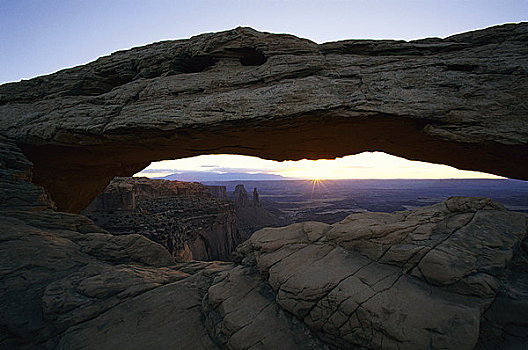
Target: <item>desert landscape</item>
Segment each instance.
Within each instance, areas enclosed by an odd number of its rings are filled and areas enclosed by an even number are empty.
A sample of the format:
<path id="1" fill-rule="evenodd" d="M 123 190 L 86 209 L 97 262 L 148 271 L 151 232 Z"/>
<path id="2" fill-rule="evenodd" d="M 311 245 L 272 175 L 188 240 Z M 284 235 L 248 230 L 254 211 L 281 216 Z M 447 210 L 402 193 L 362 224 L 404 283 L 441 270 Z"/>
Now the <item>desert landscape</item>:
<path id="1" fill-rule="evenodd" d="M 488 197 L 505 205 L 507 209 L 519 212 L 528 212 L 528 184 L 524 181 L 520 181 L 504 179 L 453 179 L 431 180 L 374 180 L 286 180 L 264 181 L 209 181 L 203 183 L 218 186 L 225 186 L 227 191 L 233 191 L 235 185 L 242 184 L 247 188 L 257 188 L 260 193 L 260 199 L 262 206 L 279 217 L 292 222 L 313 221 L 319 221 L 331 224 L 343 220 L 347 216 L 354 213 L 369 212 L 389 212 L 410 210 L 444 201 L 453 196 L 480 197 Z"/>
<path id="2" fill-rule="evenodd" d="M 0 85 L 0 280 L 0 349 L 524 349 L 528 343 L 528 226 L 527 205 L 528 106 L 523 102 L 528 94 L 528 22 L 490 27 L 446 37 L 415 40 L 344 40 L 320 44 L 288 34 L 274 34 L 243 27 L 119 51 L 86 64 L 28 80 Z M 376 149 L 411 159 L 452 165 L 456 168 L 486 172 L 518 180 L 471 180 L 318 181 L 203 184 L 130 177 L 154 161 L 206 154 L 244 154 L 275 160 L 334 158 Z"/>

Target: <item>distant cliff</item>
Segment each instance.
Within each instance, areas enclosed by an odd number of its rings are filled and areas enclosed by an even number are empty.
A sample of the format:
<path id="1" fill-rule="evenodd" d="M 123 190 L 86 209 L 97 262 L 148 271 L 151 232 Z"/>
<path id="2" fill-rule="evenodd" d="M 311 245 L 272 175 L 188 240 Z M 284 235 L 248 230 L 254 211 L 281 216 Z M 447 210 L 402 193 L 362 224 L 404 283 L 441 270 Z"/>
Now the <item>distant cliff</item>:
<path id="1" fill-rule="evenodd" d="M 201 184 L 176 181 L 154 180 L 146 178 L 116 177 L 107 187 L 82 213 L 113 234 L 128 234 L 137 233 L 145 236 L 165 246 L 173 256 L 186 260 L 228 260 L 232 251 L 242 240 L 237 227 L 237 219 L 234 206 L 227 198 L 225 187 L 219 186 L 205 186 Z"/>

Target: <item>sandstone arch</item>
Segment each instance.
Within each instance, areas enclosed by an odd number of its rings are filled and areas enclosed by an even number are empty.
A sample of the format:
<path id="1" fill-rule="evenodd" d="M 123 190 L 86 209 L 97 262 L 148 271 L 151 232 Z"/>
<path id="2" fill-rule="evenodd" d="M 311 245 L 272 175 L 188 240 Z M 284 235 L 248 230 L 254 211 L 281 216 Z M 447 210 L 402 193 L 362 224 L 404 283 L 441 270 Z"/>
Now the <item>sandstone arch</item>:
<path id="1" fill-rule="evenodd" d="M 34 164 L 34 181 L 48 189 L 60 210 L 77 212 L 86 206 L 115 175 L 129 176 L 156 160 L 215 153 L 237 153 L 278 160 L 308 158 L 332 158 L 361 152 L 378 150 L 412 159 L 448 164 L 462 169 L 477 170 L 527 180 L 528 129 L 526 97 L 528 93 L 528 23 L 499 26 L 440 39 L 434 38 L 408 42 L 398 41 L 350 40 L 319 45 L 293 36 L 263 33 L 247 28 L 197 36 L 187 40 L 167 41 L 115 53 L 88 64 L 27 81 L 0 86 L 0 128 L 2 135 L 14 140 Z"/>

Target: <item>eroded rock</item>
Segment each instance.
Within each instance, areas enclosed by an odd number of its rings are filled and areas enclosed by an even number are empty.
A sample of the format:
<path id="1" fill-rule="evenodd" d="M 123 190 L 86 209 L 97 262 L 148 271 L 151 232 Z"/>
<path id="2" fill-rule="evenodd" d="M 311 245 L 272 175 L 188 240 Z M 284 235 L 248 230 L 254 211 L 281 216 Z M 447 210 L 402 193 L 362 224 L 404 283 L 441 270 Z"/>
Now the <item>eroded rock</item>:
<path id="1" fill-rule="evenodd" d="M 225 187 L 222 191 L 213 186 L 209 187 L 196 183 L 129 177 L 116 177 L 105 189 L 82 213 L 113 234 L 118 235 L 140 234 L 166 247 L 172 255 L 185 261 L 196 260 L 229 260 L 231 253 L 242 240 L 237 223 L 237 217 L 234 205 L 225 196 Z M 210 190 L 222 198 L 216 197 Z"/>
<path id="2" fill-rule="evenodd" d="M 213 263 L 175 264 L 173 258 L 164 247 L 140 235 L 113 236 L 84 216 L 52 211 L 53 204 L 42 188 L 27 181 L 31 178 L 31 164 L 14 144 L 0 139 L 0 196 L 5 201 L 0 207 L 0 295 L 0 349 L 105 348 L 125 347 L 131 349 L 142 349 L 151 345 L 170 345 L 187 349 L 191 343 L 198 349 L 215 348 L 200 321 L 200 309 L 201 299 L 215 275 L 223 270 L 231 268 L 231 264 Z M 7 205 L 11 199 L 13 206 Z"/>
<path id="3" fill-rule="evenodd" d="M 267 281 L 275 293 L 276 303 L 299 319 L 325 342 L 340 348 L 422 349 L 427 348 L 471 349 L 477 345 L 484 347 L 491 341 L 488 332 L 497 332 L 512 344 L 519 344 L 526 340 L 526 325 L 522 317 L 526 291 L 522 276 L 509 266 L 524 253 L 521 247 L 527 231 L 527 216 L 506 211 L 502 206 L 484 198 L 467 198 L 453 197 L 443 203 L 407 212 L 353 214 L 337 224 L 308 223 L 296 224 L 281 228 L 269 228 L 258 231 L 238 249 L 238 261 L 255 269 L 253 279 Z M 509 314 L 498 312 L 500 303 L 506 303 Z M 504 327 L 516 330 L 515 336 L 506 332 Z"/>
<path id="4" fill-rule="evenodd" d="M 77 213 L 87 206 L 115 176 L 131 176 L 155 160 L 180 158 L 203 154 L 228 153 L 252 155 L 275 160 L 332 158 L 373 150 L 382 151 L 407 158 L 451 165 L 463 169 L 478 170 L 520 179 L 528 179 L 526 168 L 528 150 L 527 107 L 522 102 L 528 94 L 528 23 L 503 25 L 456 35 L 443 39 L 426 39 L 407 42 L 388 40 L 347 40 L 319 45 L 293 36 L 264 33 L 247 28 L 200 35 L 187 40 L 167 41 L 115 53 L 88 64 L 26 81 L 0 86 L 0 132 L 20 145 L 35 167 L 35 181 L 47 189 L 60 209 Z"/>

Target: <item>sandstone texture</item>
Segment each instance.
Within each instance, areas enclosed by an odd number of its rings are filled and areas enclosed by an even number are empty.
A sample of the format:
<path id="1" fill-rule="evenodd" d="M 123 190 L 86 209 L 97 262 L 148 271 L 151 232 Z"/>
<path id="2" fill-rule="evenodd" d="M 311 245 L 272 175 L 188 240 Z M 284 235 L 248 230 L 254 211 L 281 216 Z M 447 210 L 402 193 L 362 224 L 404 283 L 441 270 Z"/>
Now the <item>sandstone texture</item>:
<path id="1" fill-rule="evenodd" d="M 216 317 L 205 312 L 204 299 L 214 279 L 221 272 L 235 268 L 234 263 L 218 262 L 201 262 L 175 263 L 172 256 L 163 246 L 137 234 L 114 236 L 97 226 L 85 216 L 54 211 L 54 205 L 44 189 L 28 181 L 32 178 L 31 164 L 16 145 L 0 138 L 0 194 L 3 200 L 0 209 L 0 296 L 0 349 L 162 349 L 166 348 L 210 350 L 223 348 L 221 340 L 210 333 L 204 320 Z M 292 327 L 280 330 L 283 338 L 295 336 L 299 344 L 322 344 L 291 315 L 286 315 L 275 305 L 276 314 L 283 318 L 276 326 L 287 325 Z"/>
<path id="2" fill-rule="evenodd" d="M 116 177 L 105 189 L 82 213 L 111 233 L 116 235 L 131 234 L 140 234 L 166 247 L 172 255 L 186 261 L 195 260 L 229 260 L 232 251 L 243 241 L 238 229 L 236 212 L 233 203 L 226 199 L 219 199 L 210 192 L 210 188 L 198 183 L 150 179 L 146 178 Z M 221 197 L 226 196 L 226 192 L 211 186 L 215 194 Z"/>
<path id="3" fill-rule="evenodd" d="M 176 268 L 172 257 L 164 247 L 140 235 L 113 236 L 83 216 L 53 211 L 53 204 L 43 189 L 29 182 L 31 178 L 31 164 L 14 144 L 0 139 L 0 195 L 3 200 L 0 209 L 1 244 L 0 249 L 0 311 L 0 349 L 41 349 L 94 347 L 91 342 L 97 340 L 93 337 L 86 342 L 69 342 L 75 329 L 97 320 L 99 316 L 111 314 L 126 302 L 158 292 L 158 288 L 177 284 L 176 288 L 183 288 L 176 282 L 185 280 L 203 270 L 213 271 L 224 267 L 217 264 L 204 265 L 198 269 L 182 271 L 183 265 Z M 129 348 L 144 348 L 145 344 L 157 340 L 159 334 L 154 334 L 152 329 L 138 329 L 133 333 L 144 340 Z M 170 314 L 168 308 L 157 315 L 162 319 Z M 178 305 L 182 313 L 193 313 Z M 124 342 L 124 334 L 113 341 Z M 104 334 L 99 332 L 96 338 L 101 339 Z M 187 298 L 194 297 L 190 293 Z"/>
<path id="4" fill-rule="evenodd" d="M 255 233 L 238 250 L 238 261 L 244 267 L 222 272 L 208 292 L 209 301 L 224 318 L 214 327 L 217 333 L 224 334 L 241 321 L 231 314 L 231 301 L 221 297 L 235 292 L 241 278 L 265 282 L 271 287 L 276 304 L 300 320 L 325 343 L 338 348 L 397 349 L 463 349 L 484 348 L 518 349 L 528 343 L 528 324 L 524 317 L 528 307 L 527 216 L 506 211 L 501 205 L 484 198 L 453 197 L 442 203 L 408 212 L 354 214 L 333 225 L 315 222 L 298 223 L 282 228 L 266 228 Z M 262 288 L 253 281 L 252 294 Z M 244 298 L 237 303 L 244 305 Z"/>
<path id="5" fill-rule="evenodd" d="M 115 176 L 130 176 L 154 161 L 215 153 L 229 153 L 253 155 L 271 159 L 330 158 L 367 151 L 382 151 L 407 158 L 447 164 L 460 168 L 484 171 L 527 180 L 528 131 L 526 97 L 528 93 L 528 23 L 504 25 L 451 36 L 444 39 L 432 38 L 407 42 L 388 40 L 349 40 L 319 44 L 289 35 L 263 33 L 247 28 L 200 35 L 186 40 L 166 41 L 115 53 L 88 64 L 29 80 L 0 86 L 0 133 L 20 146 L 34 166 L 34 181 L 48 190 L 59 209 L 76 213 L 87 206 Z"/>
<path id="6" fill-rule="evenodd" d="M 116 177 L 92 203 L 80 213 L 91 219 L 98 225 L 114 235 L 140 234 L 166 247 L 175 258 L 182 261 L 199 260 L 204 261 L 219 260 L 228 261 L 237 245 L 249 238 L 252 233 L 264 227 L 277 227 L 291 223 L 279 218 L 262 207 L 258 198 L 258 192 L 254 189 L 253 200 L 249 200 L 243 185 L 237 185 L 233 198 L 229 200 L 225 186 L 207 186 L 197 183 L 130 177 Z"/>

